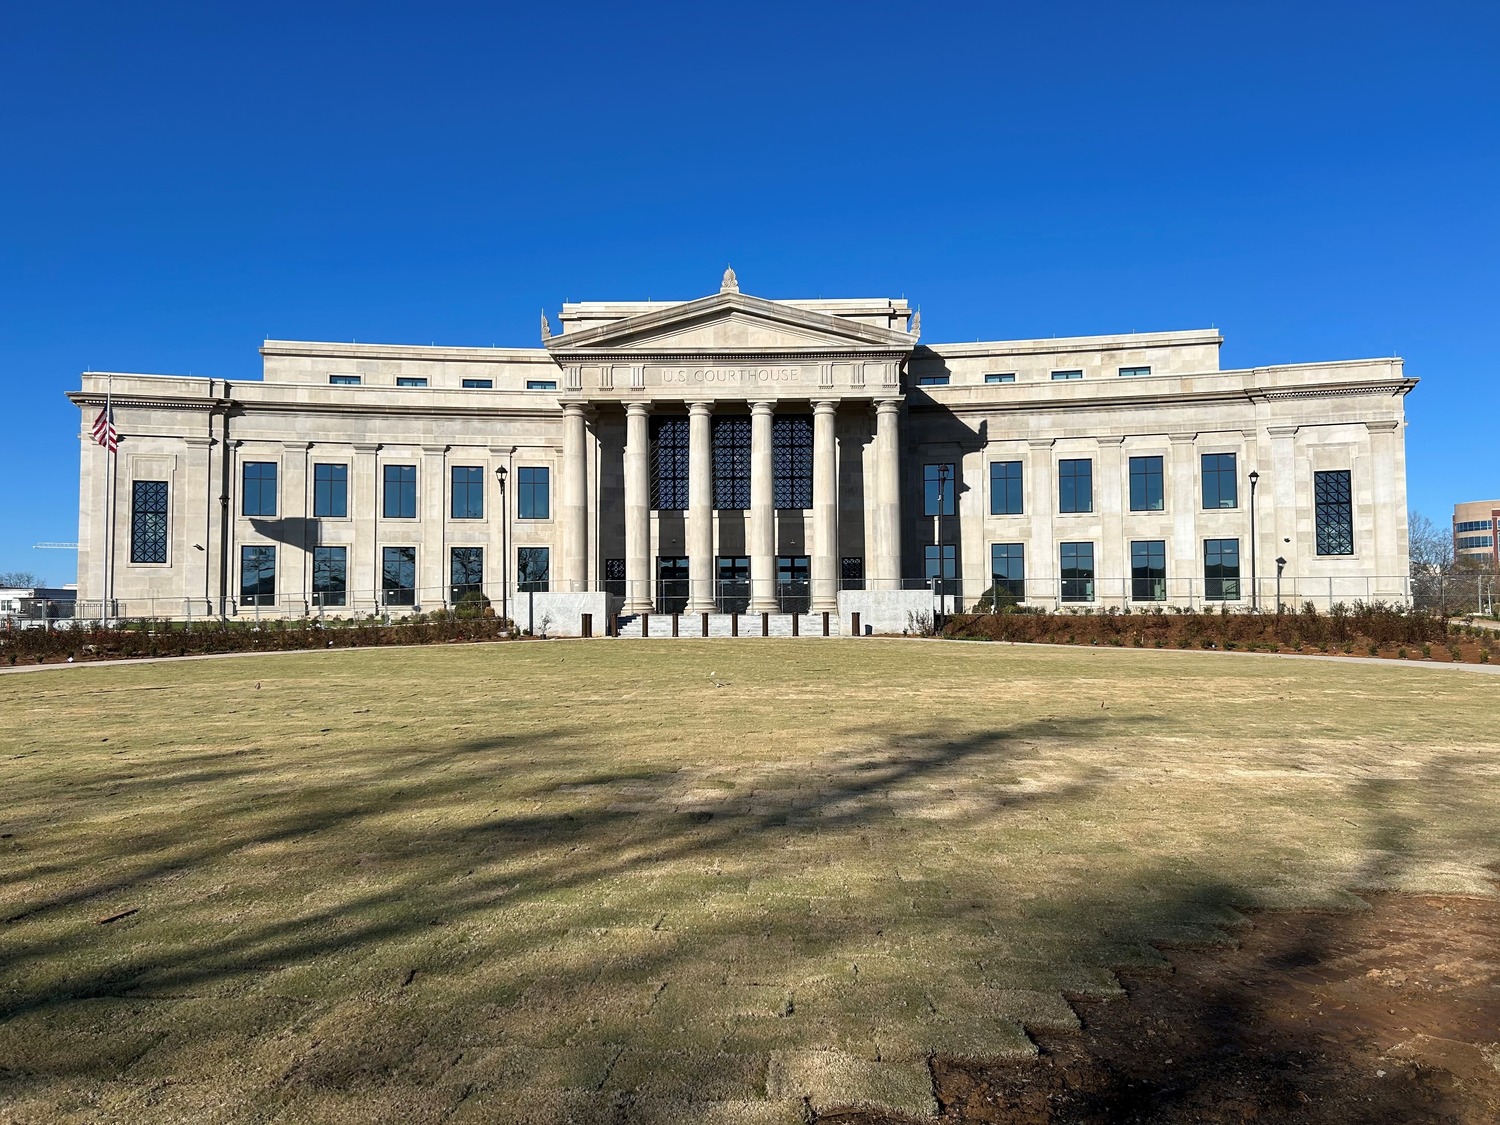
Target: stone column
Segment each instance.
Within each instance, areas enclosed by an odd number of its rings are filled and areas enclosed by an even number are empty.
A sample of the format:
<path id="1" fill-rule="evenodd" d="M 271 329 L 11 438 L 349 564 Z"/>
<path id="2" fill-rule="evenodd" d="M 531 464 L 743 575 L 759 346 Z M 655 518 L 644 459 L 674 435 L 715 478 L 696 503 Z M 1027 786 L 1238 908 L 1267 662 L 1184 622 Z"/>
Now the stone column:
<path id="1" fill-rule="evenodd" d="M 751 567 L 751 613 L 774 612 L 778 609 L 775 584 L 775 522 L 773 470 L 773 443 L 772 426 L 774 406 L 773 402 L 751 402 L 751 506 L 749 522 L 748 550 Z"/>
<path id="2" fill-rule="evenodd" d="M 710 421 L 712 404 L 708 402 L 689 403 L 690 424 L 689 501 L 687 534 L 690 586 L 687 613 L 708 612 L 714 609 L 713 587 L 714 565 L 712 452 Z"/>
<path id="3" fill-rule="evenodd" d="M 815 401 L 814 406 L 813 498 L 813 527 L 811 560 L 811 608 L 812 612 L 837 611 L 839 562 L 837 555 L 837 499 L 838 489 L 835 428 L 837 403 L 833 401 Z"/>
<path id="4" fill-rule="evenodd" d="M 872 552 L 869 569 L 869 590 L 897 590 L 901 588 L 901 515 L 899 426 L 901 401 L 897 399 L 881 399 L 876 402 L 876 429 L 874 441 L 875 478 L 874 501 L 868 522 Z"/>
<path id="5" fill-rule="evenodd" d="M 558 589 L 569 592 L 586 590 L 588 549 L 587 506 L 588 467 L 585 404 L 578 402 L 564 403 L 564 432 L 561 501 L 561 540 L 562 564 Z"/>
<path id="6" fill-rule="evenodd" d="M 633 614 L 651 611 L 653 606 L 650 564 L 649 403 L 629 401 L 626 405 L 627 428 L 624 460 L 626 597 L 624 612 Z"/>

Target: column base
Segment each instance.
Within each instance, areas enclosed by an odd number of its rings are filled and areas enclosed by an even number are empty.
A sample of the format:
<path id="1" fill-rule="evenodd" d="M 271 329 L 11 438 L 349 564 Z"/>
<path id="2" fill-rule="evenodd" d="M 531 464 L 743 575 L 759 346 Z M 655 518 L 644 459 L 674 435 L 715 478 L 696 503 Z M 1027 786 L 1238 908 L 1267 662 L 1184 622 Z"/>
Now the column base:
<path id="1" fill-rule="evenodd" d="M 702 603 L 690 601 L 682 612 L 687 614 L 716 613 L 717 609 L 713 602 Z"/>
<path id="2" fill-rule="evenodd" d="M 655 612 L 653 604 L 650 600 L 637 600 L 635 601 L 627 601 L 623 606 L 620 612 L 627 615 L 636 615 Z"/>

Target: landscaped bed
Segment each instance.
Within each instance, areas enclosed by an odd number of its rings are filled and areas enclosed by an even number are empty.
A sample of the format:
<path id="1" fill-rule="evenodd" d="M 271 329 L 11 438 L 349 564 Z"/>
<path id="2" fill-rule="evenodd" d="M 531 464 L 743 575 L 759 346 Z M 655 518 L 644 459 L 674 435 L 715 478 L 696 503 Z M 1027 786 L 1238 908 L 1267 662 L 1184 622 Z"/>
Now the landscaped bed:
<path id="1" fill-rule="evenodd" d="M 1198 652 L 921 644 L 862 640 L 728 644 L 687 640 L 496 645 L 311 653 L 0 676 L 0 919 L 0 1112 L 17 1121 L 787 1121 L 864 1102 L 920 1115 L 934 1111 L 933 1066 L 1032 1057 L 1034 1040 L 1077 1026 L 1066 997 L 1119 997 L 1121 979 L 1167 965 L 1155 942 L 1210 946 L 1245 932 L 1247 908 L 1363 909 L 1361 888 L 1486 897 L 1500 845 L 1500 751 L 1492 676 L 1310 661 L 1222 660 Z"/>

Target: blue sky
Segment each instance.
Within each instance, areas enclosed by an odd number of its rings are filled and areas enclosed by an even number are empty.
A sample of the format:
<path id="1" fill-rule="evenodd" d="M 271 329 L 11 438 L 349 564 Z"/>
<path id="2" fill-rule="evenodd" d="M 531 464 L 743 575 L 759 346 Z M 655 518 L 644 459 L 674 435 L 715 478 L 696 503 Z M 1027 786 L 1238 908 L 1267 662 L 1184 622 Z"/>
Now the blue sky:
<path id="1" fill-rule="evenodd" d="M 1494 3 L 797 5 L 105 4 L 9 5 L 0 42 L 0 215 L 0 467 L 0 566 L 72 581 L 74 556 L 30 545 L 76 538 L 78 417 L 63 396 L 85 368 L 254 378 L 262 337 L 524 346 L 537 344 L 537 311 L 571 299 L 691 298 L 712 291 L 729 261 L 746 291 L 769 297 L 901 296 L 921 305 L 925 340 L 950 341 L 1219 326 L 1225 367 L 1399 354 L 1423 384 L 1407 399 L 1410 503 L 1442 523 L 1455 500 L 1500 496 L 1494 333 L 1500 304 L 1500 9 Z"/>

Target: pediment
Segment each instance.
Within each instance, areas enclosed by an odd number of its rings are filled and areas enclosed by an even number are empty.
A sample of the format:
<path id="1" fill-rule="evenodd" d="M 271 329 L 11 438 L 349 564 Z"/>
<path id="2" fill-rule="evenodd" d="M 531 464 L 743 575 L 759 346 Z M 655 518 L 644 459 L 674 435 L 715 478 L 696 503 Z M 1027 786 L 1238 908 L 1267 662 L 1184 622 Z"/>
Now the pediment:
<path id="1" fill-rule="evenodd" d="M 759 353 L 764 354 L 910 350 L 916 338 L 908 334 L 737 293 L 723 293 L 550 339 L 546 347 L 556 355 L 587 354 Z"/>

